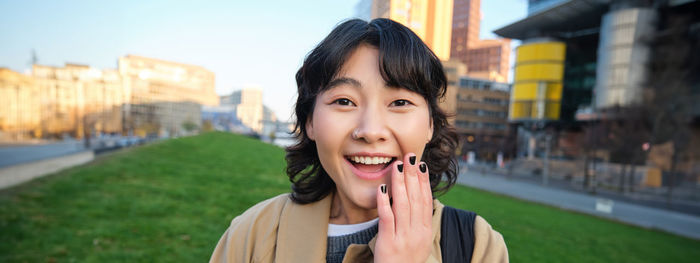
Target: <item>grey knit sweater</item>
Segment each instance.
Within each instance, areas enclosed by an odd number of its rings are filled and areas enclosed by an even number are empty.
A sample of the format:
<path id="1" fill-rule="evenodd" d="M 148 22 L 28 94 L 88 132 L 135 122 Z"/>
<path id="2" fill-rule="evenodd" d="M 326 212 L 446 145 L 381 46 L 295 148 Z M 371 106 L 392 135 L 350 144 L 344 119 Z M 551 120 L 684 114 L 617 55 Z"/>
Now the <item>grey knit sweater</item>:
<path id="1" fill-rule="evenodd" d="M 378 225 L 351 234 L 340 236 L 328 237 L 327 244 L 328 244 L 326 258 L 327 263 L 341 263 L 343 259 L 347 249 L 350 244 L 368 244 L 371 239 L 378 233 Z"/>

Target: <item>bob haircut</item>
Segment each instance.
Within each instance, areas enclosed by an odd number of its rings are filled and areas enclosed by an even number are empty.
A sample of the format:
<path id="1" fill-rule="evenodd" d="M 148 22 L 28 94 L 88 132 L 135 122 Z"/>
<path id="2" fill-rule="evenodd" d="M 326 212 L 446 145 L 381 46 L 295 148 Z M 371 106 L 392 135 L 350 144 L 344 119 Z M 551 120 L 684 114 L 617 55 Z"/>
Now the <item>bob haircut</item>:
<path id="1" fill-rule="evenodd" d="M 446 114 L 438 107 L 438 100 L 445 95 L 447 81 L 440 61 L 421 39 L 408 28 L 392 20 L 380 18 L 368 22 L 358 19 L 349 20 L 340 24 L 306 56 L 303 64 L 296 74 L 298 96 L 295 108 L 296 122 L 294 131 L 297 143 L 286 148 L 287 174 L 292 184 L 292 201 L 303 204 L 318 201 L 335 190 L 335 184 L 321 165 L 315 142 L 308 138 L 305 126 L 313 114 L 316 96 L 328 89 L 329 82 L 333 80 L 349 56 L 359 45 L 366 44 L 378 49 L 381 75 L 388 86 L 404 88 L 421 95 L 428 103 L 434 132 L 424 151 L 422 160 L 428 165 L 430 172 L 429 177 L 433 194 L 446 192 L 456 181 L 457 167 L 454 154 L 457 146 L 457 136 L 453 128 L 448 124 Z"/>

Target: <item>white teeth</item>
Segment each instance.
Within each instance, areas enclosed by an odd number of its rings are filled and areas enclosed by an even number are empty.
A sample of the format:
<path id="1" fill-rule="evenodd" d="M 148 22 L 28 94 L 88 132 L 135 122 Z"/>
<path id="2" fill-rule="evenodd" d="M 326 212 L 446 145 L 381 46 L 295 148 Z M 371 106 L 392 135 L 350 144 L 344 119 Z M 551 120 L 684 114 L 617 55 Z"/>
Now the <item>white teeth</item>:
<path id="1" fill-rule="evenodd" d="M 368 164 L 371 165 L 382 164 L 390 162 L 393 159 L 389 157 L 372 157 L 358 156 L 354 156 L 349 158 L 356 163 Z"/>

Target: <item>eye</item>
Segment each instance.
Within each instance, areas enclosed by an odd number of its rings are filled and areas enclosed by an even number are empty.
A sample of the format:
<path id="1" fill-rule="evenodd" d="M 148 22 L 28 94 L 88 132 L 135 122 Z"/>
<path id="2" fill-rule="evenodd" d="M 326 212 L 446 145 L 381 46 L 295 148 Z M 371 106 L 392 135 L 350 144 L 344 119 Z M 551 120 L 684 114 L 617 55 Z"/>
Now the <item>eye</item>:
<path id="1" fill-rule="evenodd" d="M 399 107 L 410 105 L 412 105 L 413 104 L 409 101 L 404 99 L 400 99 L 392 102 L 390 106 Z"/>
<path id="2" fill-rule="evenodd" d="M 341 99 L 337 99 L 330 104 L 337 104 L 343 106 L 355 106 L 355 104 L 350 100 L 346 98 L 339 98 Z"/>

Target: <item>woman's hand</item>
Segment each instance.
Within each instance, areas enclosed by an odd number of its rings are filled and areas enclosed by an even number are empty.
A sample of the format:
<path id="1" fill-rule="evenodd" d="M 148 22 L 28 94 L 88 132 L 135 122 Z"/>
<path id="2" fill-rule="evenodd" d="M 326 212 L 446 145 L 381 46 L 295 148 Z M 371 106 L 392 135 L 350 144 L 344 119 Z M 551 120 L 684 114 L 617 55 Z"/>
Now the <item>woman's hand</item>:
<path id="1" fill-rule="evenodd" d="M 374 262 L 425 262 L 431 252 L 432 234 L 432 219 L 433 203 L 427 167 L 425 163 L 416 164 L 416 154 L 409 153 L 404 158 L 403 162 L 396 161 L 392 170 L 391 187 L 391 194 L 393 202 L 391 206 L 388 190 L 385 185 L 381 185 L 377 191 L 377 206 L 379 218 L 378 234 L 375 246 L 374 257 Z"/>

